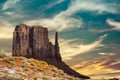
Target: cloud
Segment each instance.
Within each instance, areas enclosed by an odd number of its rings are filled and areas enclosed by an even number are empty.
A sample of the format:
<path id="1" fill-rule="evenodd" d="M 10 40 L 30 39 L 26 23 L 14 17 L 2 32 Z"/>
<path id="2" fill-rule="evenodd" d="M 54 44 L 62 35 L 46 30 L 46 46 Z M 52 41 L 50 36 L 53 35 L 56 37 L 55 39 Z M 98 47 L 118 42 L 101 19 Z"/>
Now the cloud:
<path id="1" fill-rule="evenodd" d="M 7 0 L 3 6 L 2 10 L 7 10 L 5 9 L 13 8 L 14 7 L 16 3 L 20 2 L 22 0 Z"/>
<path id="2" fill-rule="evenodd" d="M 109 58 L 100 58 L 102 59 L 91 61 L 84 61 L 79 64 L 73 66 L 73 70 L 74 69 L 80 73 L 90 76 L 92 79 L 95 78 L 99 79 L 97 78 L 101 79 L 99 78 L 104 78 L 105 77 L 106 78 L 117 77 L 115 78 L 119 77 L 120 72 L 119 68 L 120 64 L 120 61 L 118 60 L 114 61 Z M 111 77 L 110 75 L 111 73 Z"/>
<path id="3" fill-rule="evenodd" d="M 106 21 L 109 25 L 113 27 L 113 28 L 110 29 L 112 30 L 116 30 L 120 31 L 120 22 L 117 22 L 111 19 L 107 19 Z"/>
<path id="4" fill-rule="evenodd" d="M 112 56 L 116 54 L 112 53 L 106 53 L 102 52 L 97 54 L 105 56 Z"/>
<path id="5" fill-rule="evenodd" d="M 1 18 L 0 19 L 0 38 L 12 38 L 12 34 L 14 29 L 14 27 L 12 27 L 13 25 Z"/>
<path id="6" fill-rule="evenodd" d="M 72 0 L 72 4 L 71 4 L 69 9 L 68 10 L 69 13 L 70 11 L 70 15 L 72 13 L 75 13 L 79 11 L 94 11 L 98 13 L 108 12 L 109 13 L 118 13 L 119 10 L 118 9 L 116 5 L 117 4 L 107 3 L 106 3 L 101 0 L 102 1 L 98 0 L 93 0 L 95 1 L 87 0 Z"/>
<path id="7" fill-rule="evenodd" d="M 24 17 L 24 16 L 19 14 L 16 12 L 5 11 L 4 14 L 8 16 L 11 20 L 14 19 L 19 18 L 20 19 Z"/>
<path id="8" fill-rule="evenodd" d="M 120 70 L 120 60 L 119 63 L 109 65 L 108 67 L 107 65 L 107 68 L 111 68 L 115 70 Z"/>
<path id="9" fill-rule="evenodd" d="M 75 18 L 71 16 L 74 15 L 77 11 L 76 12 L 70 9 L 75 6 L 71 4 L 73 3 L 71 3 L 69 7 L 68 6 L 68 10 L 67 8 L 66 10 L 59 13 L 51 18 L 40 19 L 36 20 L 30 20 L 23 22 L 29 25 L 34 25 L 34 24 L 38 25 L 42 25 L 46 27 L 50 30 L 54 30 L 61 31 L 68 30 L 72 28 L 77 28 L 82 27 L 80 26 L 84 23 L 83 22 L 81 18 Z M 64 0 L 57 2 L 58 3 L 62 2 Z"/>
<path id="10" fill-rule="evenodd" d="M 88 76 L 92 76 L 90 77 L 96 80 L 99 78 L 100 79 L 104 79 L 102 78 L 107 79 L 112 79 L 116 78 L 120 79 L 120 75 L 119 77 L 120 73 L 120 70 L 119 72 L 115 71 L 117 72 L 106 73 L 102 74 L 93 74 Z"/>
<path id="11" fill-rule="evenodd" d="M 65 12 L 62 12 L 52 18 L 48 19 L 44 19 L 36 20 L 25 21 L 24 23 L 30 25 L 43 25 L 43 26 L 48 28 L 50 30 L 55 30 L 60 31 L 69 30 L 69 29 L 77 27 L 77 28 L 81 26 L 82 24 L 82 23 L 81 19 L 76 19 L 66 15 Z"/>
<path id="12" fill-rule="evenodd" d="M 15 13 L 13 12 L 4 12 L 4 14 L 9 15 L 13 15 Z"/>
<path id="13" fill-rule="evenodd" d="M 88 31 L 92 32 L 99 33 L 111 31 L 116 30 L 116 31 L 120 31 L 120 22 L 115 21 L 112 19 L 108 19 L 110 18 L 106 19 L 106 23 L 111 26 L 111 28 L 100 30 L 91 29 Z"/>
<path id="14" fill-rule="evenodd" d="M 75 44 L 77 43 L 73 44 L 70 44 L 70 42 L 75 40 L 76 39 L 71 40 L 67 40 L 61 39 L 60 41 L 61 45 L 60 43 L 61 49 L 61 51 L 63 59 L 66 60 L 72 59 L 72 57 L 83 53 L 89 52 L 95 49 L 96 48 L 101 47 L 102 46 L 101 42 L 105 39 L 106 36 L 107 38 L 107 34 L 106 34 L 102 36 L 101 36 L 94 42 L 90 44 L 77 44 L 79 43 Z"/>
<path id="15" fill-rule="evenodd" d="M 66 0 L 60 0 L 52 2 L 50 0 L 50 3 L 44 6 L 44 10 L 50 9 L 51 8 L 58 4 L 59 4 L 65 1 Z"/>
<path id="16" fill-rule="evenodd" d="M 96 33 L 100 33 L 110 31 L 114 30 L 110 28 L 108 29 L 99 30 L 93 29 L 89 29 L 89 32 Z"/>
<path id="17" fill-rule="evenodd" d="M 55 30 L 62 31 L 67 30 L 73 28 L 78 28 L 82 26 L 83 23 L 84 25 L 84 23 L 81 18 L 77 18 L 73 17 L 72 16 L 78 12 L 83 11 L 94 11 L 98 13 L 108 12 L 109 13 L 117 13 L 118 11 L 115 5 L 111 3 L 103 3 L 102 1 L 94 0 L 96 1 L 86 0 L 71 0 L 71 2 L 67 9 L 66 10 L 61 12 L 57 14 L 51 18 L 46 18 L 34 20 L 30 20 L 23 22 L 29 25 L 41 25 L 47 27 L 51 30 Z M 53 5 L 59 4 L 60 3 L 64 1 L 65 0 L 61 0 L 61 1 L 56 2 L 49 5 L 48 4 L 48 8 L 53 7 Z"/>

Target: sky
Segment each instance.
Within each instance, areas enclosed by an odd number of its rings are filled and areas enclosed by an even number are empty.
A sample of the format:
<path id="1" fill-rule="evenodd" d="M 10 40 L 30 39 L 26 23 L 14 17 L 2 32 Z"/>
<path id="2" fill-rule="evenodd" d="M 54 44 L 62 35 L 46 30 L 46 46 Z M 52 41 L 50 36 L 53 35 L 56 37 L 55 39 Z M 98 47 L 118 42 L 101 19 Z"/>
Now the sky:
<path id="1" fill-rule="evenodd" d="M 7 55 L 11 54 L 12 46 L 12 34 L 16 25 L 21 23 L 26 24 L 31 26 L 34 25 L 41 25 L 48 28 L 49 32 L 49 36 L 51 41 L 54 41 L 54 32 L 57 31 L 59 32 L 59 37 L 60 49 L 63 60 L 64 61 L 72 68 L 76 70 L 78 72 L 89 76 L 93 78 L 104 78 L 119 77 L 120 73 L 120 20 L 120 0 L 0 0 L 0 54 L 7 54 Z"/>

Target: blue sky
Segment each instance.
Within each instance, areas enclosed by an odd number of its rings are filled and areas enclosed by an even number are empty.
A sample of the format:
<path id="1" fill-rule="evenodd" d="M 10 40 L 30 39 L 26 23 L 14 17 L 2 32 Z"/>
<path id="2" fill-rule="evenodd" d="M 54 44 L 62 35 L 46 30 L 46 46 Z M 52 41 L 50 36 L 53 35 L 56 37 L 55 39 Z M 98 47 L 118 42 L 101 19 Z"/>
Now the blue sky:
<path id="1" fill-rule="evenodd" d="M 61 53 L 64 61 L 76 70 L 81 73 L 83 73 L 87 75 L 90 75 L 95 73 L 94 71 L 95 71 L 99 74 L 104 73 L 108 73 L 112 71 L 109 69 L 112 69 L 113 73 L 118 72 L 120 72 L 120 71 L 112 68 L 105 65 L 97 65 L 109 62 L 114 59 L 113 63 L 120 65 L 120 60 L 119 62 L 120 54 L 120 4 L 120 0 L 29 0 L 0 0 L 0 52 L 3 53 L 11 53 L 12 37 L 12 33 L 15 27 L 15 25 L 23 23 L 29 25 L 41 25 L 48 28 L 50 32 L 50 38 L 52 42 L 54 38 L 53 32 L 58 31 L 59 33 L 59 40 L 61 48 Z M 87 74 L 85 70 L 90 70 L 91 67 L 88 67 L 87 64 L 91 65 L 92 67 L 94 66 L 96 70 L 95 69 L 92 74 L 92 72 Z M 81 65 L 85 65 L 87 68 L 83 69 L 79 68 Z M 97 72 L 97 70 L 96 66 L 101 68 L 99 69 L 101 70 Z M 99 62 L 96 65 L 95 61 Z M 112 63 L 108 65 L 111 67 Z M 114 67 L 119 67 L 115 65 L 114 65 Z M 104 69 L 100 67 L 106 67 Z"/>

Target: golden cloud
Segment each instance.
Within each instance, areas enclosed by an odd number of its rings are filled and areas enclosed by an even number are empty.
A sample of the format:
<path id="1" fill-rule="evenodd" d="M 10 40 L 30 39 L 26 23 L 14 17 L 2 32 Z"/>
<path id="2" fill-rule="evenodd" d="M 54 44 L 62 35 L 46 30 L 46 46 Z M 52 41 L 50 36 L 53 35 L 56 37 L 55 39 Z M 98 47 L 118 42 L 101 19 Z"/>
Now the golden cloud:
<path id="1" fill-rule="evenodd" d="M 97 78 L 95 79 L 100 78 L 105 78 L 103 77 L 107 78 L 111 78 L 115 77 L 119 78 L 120 72 L 119 68 L 118 70 L 113 69 L 115 68 L 109 67 L 107 67 L 113 65 L 113 61 L 110 61 L 112 60 L 108 58 L 106 59 L 105 57 L 104 60 L 103 58 L 101 62 L 101 59 L 94 61 L 85 61 L 72 67 L 72 68 L 80 73 L 85 74 L 91 77 L 92 78 Z M 120 61 L 116 61 L 116 65 L 117 63 L 120 67 Z M 115 64 L 114 67 L 117 67 Z M 112 75 L 111 75 L 109 74 L 114 74 Z M 115 74 L 117 75 L 113 75 Z"/>

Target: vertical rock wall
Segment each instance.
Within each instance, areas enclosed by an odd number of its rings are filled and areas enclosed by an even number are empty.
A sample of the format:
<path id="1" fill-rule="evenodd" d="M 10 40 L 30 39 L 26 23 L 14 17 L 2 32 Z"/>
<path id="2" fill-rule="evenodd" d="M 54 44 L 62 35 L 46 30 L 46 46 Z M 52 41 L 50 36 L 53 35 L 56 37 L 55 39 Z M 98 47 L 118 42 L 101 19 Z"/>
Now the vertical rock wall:
<path id="1" fill-rule="evenodd" d="M 46 55 L 50 52 L 48 51 L 49 49 L 49 45 L 48 32 L 47 28 L 39 27 L 40 26 L 36 27 L 36 26 L 32 28 L 33 32 L 32 31 L 33 35 L 32 37 L 31 35 L 33 42 L 32 40 L 33 45 L 32 50 L 33 48 L 33 54 L 34 58 L 38 58 L 36 59 L 41 58 L 47 58 L 48 55 Z M 52 54 L 52 53 L 51 52 L 51 54 Z"/>
<path id="2" fill-rule="evenodd" d="M 29 27 L 25 25 L 21 24 L 23 25 L 17 25 L 13 34 L 13 56 L 26 56 L 31 55 L 31 51 L 29 49 Z"/>
<path id="3" fill-rule="evenodd" d="M 54 45 L 50 42 L 49 41 L 48 36 L 48 32 L 47 28 L 42 27 L 40 26 L 36 26 L 30 27 L 26 25 L 22 24 L 21 25 L 17 25 L 13 34 L 13 48 L 12 52 L 13 50 L 12 55 L 14 56 L 18 56 L 31 57 L 37 59 L 47 59 L 49 58 L 61 60 L 61 58 L 59 50 L 58 35 L 58 33 L 56 33 L 55 40 L 55 45 Z"/>

